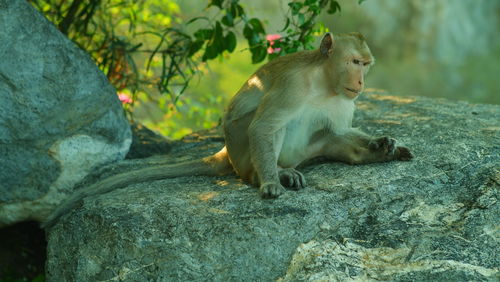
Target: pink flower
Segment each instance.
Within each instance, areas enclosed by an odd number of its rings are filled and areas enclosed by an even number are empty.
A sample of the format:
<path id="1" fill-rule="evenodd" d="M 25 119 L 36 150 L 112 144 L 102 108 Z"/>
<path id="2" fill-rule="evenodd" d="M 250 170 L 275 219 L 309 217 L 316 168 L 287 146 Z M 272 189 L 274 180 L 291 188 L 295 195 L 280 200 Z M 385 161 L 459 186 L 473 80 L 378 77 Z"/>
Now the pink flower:
<path id="1" fill-rule="evenodd" d="M 276 53 L 280 52 L 281 48 L 272 48 L 272 45 L 273 47 L 275 41 L 281 38 L 281 35 L 277 34 L 270 34 L 266 35 L 266 41 L 267 39 L 270 43 L 270 47 L 267 50 L 268 54 Z"/>
<path id="2" fill-rule="evenodd" d="M 275 43 L 273 41 L 281 38 L 281 35 L 279 34 L 269 34 L 267 35 L 266 36 L 266 40 L 271 41 L 271 44 Z"/>
<path id="3" fill-rule="evenodd" d="M 126 94 L 122 93 L 118 93 L 119 100 L 124 104 L 129 104 L 133 102 L 132 98 L 131 98 Z"/>

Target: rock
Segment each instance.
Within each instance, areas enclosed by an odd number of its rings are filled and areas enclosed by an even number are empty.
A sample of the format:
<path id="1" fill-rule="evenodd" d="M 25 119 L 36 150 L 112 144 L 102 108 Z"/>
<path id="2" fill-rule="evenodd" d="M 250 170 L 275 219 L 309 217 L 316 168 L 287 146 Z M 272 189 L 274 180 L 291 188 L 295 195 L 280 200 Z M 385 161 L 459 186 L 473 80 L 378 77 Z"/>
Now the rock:
<path id="1" fill-rule="evenodd" d="M 129 151 L 126 156 L 127 160 L 128 159 L 144 158 L 156 155 L 161 155 L 166 154 L 170 152 L 172 148 L 172 142 L 163 136 L 153 131 L 142 124 L 138 123 L 134 123 L 131 125 L 132 133 L 132 142 Z"/>
<path id="2" fill-rule="evenodd" d="M 276 200 L 261 200 L 255 187 L 250 187 L 233 176 L 215 177 L 184 177 L 137 184 L 105 194 L 86 198 L 80 206 L 64 217 L 48 233 L 48 259 L 46 267 L 47 280 L 78 281 L 115 280 L 136 281 L 270 281 L 278 279 L 285 281 L 313 280 L 318 281 L 372 280 L 421 281 L 496 281 L 499 277 L 499 240 L 498 217 L 500 206 L 498 199 L 500 151 L 499 133 L 500 107 L 493 105 L 476 105 L 439 99 L 390 96 L 373 90 L 360 98 L 354 124 L 375 135 L 389 134 L 411 148 L 416 158 L 409 162 L 394 162 L 354 166 L 338 163 L 319 162 L 301 168 L 308 180 L 309 187 L 299 191 L 289 191 Z M 190 143 L 192 154 L 175 150 L 162 162 L 175 162 L 210 154 L 222 146 L 219 138 L 204 139 L 199 147 Z M 156 158 L 123 161 L 122 172 L 147 163 L 160 162 Z"/>
<path id="3" fill-rule="evenodd" d="M 285 277 L 277 280 L 281 282 L 290 281 L 410 281 L 480 281 L 489 280 L 494 281 L 498 274 L 497 270 L 449 259 L 431 259 L 432 252 L 427 256 L 413 258 L 416 247 L 410 248 L 403 247 L 394 249 L 386 247 L 366 248 L 347 240 L 341 243 L 330 240 L 323 241 L 311 241 L 299 247 L 293 257 Z"/>
<path id="4" fill-rule="evenodd" d="M 43 220 L 71 191 L 74 185 L 96 167 L 122 159 L 127 152 L 131 141 L 130 128 L 113 88 L 88 55 L 77 47 L 61 33 L 47 20 L 24 0 L 0 0 L 0 101 L 0 202 L 0 226 L 26 220 Z"/>

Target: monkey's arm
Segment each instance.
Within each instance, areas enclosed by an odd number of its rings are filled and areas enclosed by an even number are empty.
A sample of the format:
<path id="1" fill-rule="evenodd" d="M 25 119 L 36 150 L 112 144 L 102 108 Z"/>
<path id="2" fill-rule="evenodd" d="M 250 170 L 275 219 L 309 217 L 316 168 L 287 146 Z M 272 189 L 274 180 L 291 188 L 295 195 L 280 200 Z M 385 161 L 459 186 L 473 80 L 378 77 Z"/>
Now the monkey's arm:
<path id="1" fill-rule="evenodd" d="M 323 155 L 334 160 L 336 160 L 352 164 L 362 164 L 395 160 L 407 161 L 414 157 L 408 148 L 401 146 L 396 146 L 396 140 L 387 136 L 376 138 L 370 136 L 357 129 L 352 128 L 343 134 L 338 135 L 334 134 L 329 134 L 325 139 L 325 144 L 323 148 Z"/>
<path id="2" fill-rule="evenodd" d="M 271 89 L 262 99 L 258 107 L 255 115 L 248 129 L 249 143 L 251 160 L 258 178 L 260 185 L 260 192 L 262 197 L 267 198 L 273 198 L 279 196 L 284 190 L 280 183 L 277 161 L 280 153 L 287 124 L 301 108 L 303 104 L 303 99 L 297 99 L 293 93 L 283 93 L 281 89 Z"/>

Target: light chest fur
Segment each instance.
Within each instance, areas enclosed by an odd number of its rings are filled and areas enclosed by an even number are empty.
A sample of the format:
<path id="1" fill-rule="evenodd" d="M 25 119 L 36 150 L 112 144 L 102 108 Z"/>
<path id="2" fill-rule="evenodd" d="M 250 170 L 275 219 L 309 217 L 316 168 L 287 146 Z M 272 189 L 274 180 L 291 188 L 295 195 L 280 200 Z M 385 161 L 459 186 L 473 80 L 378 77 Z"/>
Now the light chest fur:
<path id="1" fill-rule="evenodd" d="M 304 106 L 290 122 L 286 126 L 283 142 L 279 156 L 279 162 L 282 166 L 293 167 L 305 160 L 306 156 L 310 156 L 312 152 L 319 149 L 311 146 L 310 142 L 313 135 L 319 131 L 326 130 L 335 134 L 342 134 L 351 128 L 353 115 L 355 107 L 354 101 L 341 95 L 334 96 L 318 99 L 318 96 L 312 95 L 314 97 L 309 104 Z"/>

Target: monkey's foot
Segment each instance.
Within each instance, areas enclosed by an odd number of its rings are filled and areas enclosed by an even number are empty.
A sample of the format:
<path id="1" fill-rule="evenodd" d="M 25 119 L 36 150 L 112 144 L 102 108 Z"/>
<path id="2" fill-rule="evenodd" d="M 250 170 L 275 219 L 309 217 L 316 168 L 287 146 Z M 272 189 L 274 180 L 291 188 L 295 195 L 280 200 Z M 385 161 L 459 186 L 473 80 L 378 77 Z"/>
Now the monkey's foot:
<path id="1" fill-rule="evenodd" d="M 394 155 L 396 147 L 395 144 L 396 144 L 396 140 L 394 138 L 390 138 L 386 136 L 378 138 L 377 138 L 370 141 L 368 145 L 370 150 L 375 151 L 383 152 L 387 155 Z"/>
<path id="2" fill-rule="evenodd" d="M 285 189 L 278 183 L 265 183 L 261 185 L 259 189 L 261 197 L 269 199 L 270 198 L 276 198 L 278 197 L 285 192 Z"/>
<path id="3" fill-rule="evenodd" d="M 294 190 L 298 190 L 303 188 L 307 186 L 305 178 L 302 173 L 301 173 L 293 168 L 284 168 L 286 169 L 281 169 L 279 172 L 279 176 L 281 184 L 286 187 Z"/>
<path id="4" fill-rule="evenodd" d="M 369 145 L 369 149 L 373 151 L 377 151 L 387 156 L 392 160 L 392 159 L 404 161 L 412 160 L 413 155 L 407 147 L 400 146 L 396 146 L 396 139 L 385 136 L 386 137 L 381 137 L 370 141 Z"/>

